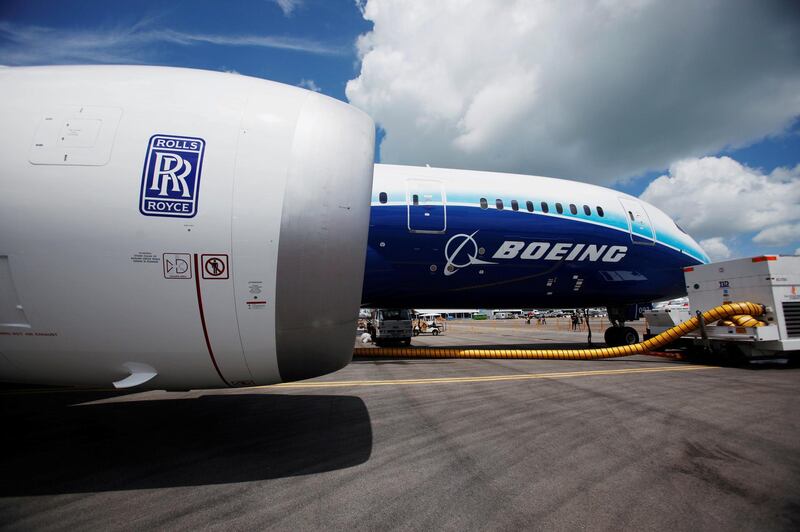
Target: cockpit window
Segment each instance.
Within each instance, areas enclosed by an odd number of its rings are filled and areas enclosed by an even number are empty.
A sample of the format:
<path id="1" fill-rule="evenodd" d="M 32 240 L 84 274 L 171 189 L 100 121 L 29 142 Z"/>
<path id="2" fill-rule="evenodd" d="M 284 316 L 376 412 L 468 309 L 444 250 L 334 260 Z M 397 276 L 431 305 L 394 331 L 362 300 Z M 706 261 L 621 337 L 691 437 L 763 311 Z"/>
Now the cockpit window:
<path id="1" fill-rule="evenodd" d="M 688 233 L 681 227 L 675 222 L 675 226 L 683 233 L 688 235 Z"/>
<path id="2" fill-rule="evenodd" d="M 634 215 L 633 215 L 632 211 L 629 210 L 628 213 L 631 221 L 635 221 Z"/>

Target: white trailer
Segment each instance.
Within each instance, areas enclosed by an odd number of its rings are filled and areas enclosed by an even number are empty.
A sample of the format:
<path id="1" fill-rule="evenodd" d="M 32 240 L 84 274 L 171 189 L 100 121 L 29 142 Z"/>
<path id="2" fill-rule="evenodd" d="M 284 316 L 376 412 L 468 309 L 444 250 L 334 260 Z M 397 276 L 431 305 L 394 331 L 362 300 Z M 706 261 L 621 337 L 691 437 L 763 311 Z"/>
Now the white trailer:
<path id="1" fill-rule="evenodd" d="M 699 329 L 682 337 L 685 342 L 696 348 L 707 348 L 714 352 L 734 355 L 750 359 L 800 356 L 800 256 L 787 256 L 770 255 L 757 257 L 732 260 L 685 268 L 684 275 L 689 301 L 689 316 L 695 316 L 699 313 L 726 303 L 746 301 L 766 306 L 766 314 L 757 319 L 765 324 L 761 326 L 726 325 L 719 323 L 707 323 Z M 673 325 L 676 319 L 688 317 L 685 313 L 661 310 L 646 313 L 651 334 L 656 334 Z"/>

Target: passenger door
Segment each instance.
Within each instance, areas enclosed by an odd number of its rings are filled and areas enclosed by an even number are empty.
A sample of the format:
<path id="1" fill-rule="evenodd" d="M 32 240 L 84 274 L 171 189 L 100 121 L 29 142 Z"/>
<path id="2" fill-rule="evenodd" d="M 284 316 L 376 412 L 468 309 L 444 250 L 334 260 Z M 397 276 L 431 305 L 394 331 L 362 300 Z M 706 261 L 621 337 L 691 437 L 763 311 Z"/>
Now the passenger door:
<path id="1" fill-rule="evenodd" d="M 636 244 L 653 245 L 655 242 L 653 228 L 645 209 L 641 203 L 635 200 L 626 198 L 618 198 L 625 212 L 625 216 L 627 220 L 632 241 Z"/>
<path id="2" fill-rule="evenodd" d="M 406 180 L 407 192 L 408 228 L 410 232 L 427 233 L 443 233 L 446 229 L 446 198 L 443 183 L 434 180 L 414 179 Z"/>

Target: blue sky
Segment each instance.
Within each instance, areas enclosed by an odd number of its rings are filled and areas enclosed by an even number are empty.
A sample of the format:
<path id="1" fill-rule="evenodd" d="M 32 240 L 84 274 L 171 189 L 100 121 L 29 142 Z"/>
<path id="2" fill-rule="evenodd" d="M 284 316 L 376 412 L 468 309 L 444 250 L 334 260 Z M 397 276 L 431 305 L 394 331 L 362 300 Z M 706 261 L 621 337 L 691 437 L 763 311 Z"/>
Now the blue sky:
<path id="1" fill-rule="evenodd" d="M 33 37 L 35 29 L 48 29 L 47 43 L 57 46 L 59 36 L 74 38 L 86 36 L 86 45 L 77 50 L 74 57 L 61 58 L 45 50 L 30 57 L 21 57 L 19 64 L 49 64 L 54 61 L 73 63 L 94 59 L 90 52 L 92 39 L 127 34 L 132 38 L 120 37 L 118 44 L 108 50 L 111 57 L 126 63 L 140 63 L 219 70 L 234 70 L 242 74 L 298 85 L 303 79 L 314 80 L 324 93 L 343 100 L 345 83 L 359 72 L 354 44 L 356 37 L 370 28 L 371 24 L 364 20 L 354 2 L 347 0 L 306 1 L 286 16 L 277 2 L 262 1 L 242 2 L 222 2 L 210 0 L 180 0 L 167 3 L 152 1 L 113 2 L 105 1 L 81 1 L 69 2 L 30 0 L 20 1 L 6 0 L 0 8 L 0 20 L 6 24 L 0 34 L 0 45 L 7 54 L 23 53 L 31 48 L 28 42 L 14 43 L 13 30 Z M 187 37 L 186 45 L 159 39 L 158 32 L 176 32 Z M 274 43 L 257 41 L 274 37 Z M 244 40 L 244 44 L 237 44 L 236 39 Z M 246 44 L 246 38 L 252 39 L 252 44 Z M 16 64 L 6 59 L 5 64 Z"/>
<path id="2" fill-rule="evenodd" d="M 229 71 L 306 87 L 363 108 L 380 124 L 379 157 L 386 162 L 518 172 L 585 180 L 641 196 L 667 211 L 718 258 L 765 253 L 792 253 L 800 247 L 800 93 L 799 10 L 787 2 L 649 2 L 594 2 L 578 0 L 573 4 L 464 0 L 461 4 L 388 0 L 258 0 L 227 2 L 178 0 L 167 4 L 148 0 L 126 2 L 5 0 L 0 7 L 0 64 L 11 65 L 110 63 L 152 64 Z M 759 212 L 743 216 L 736 205 Z"/>

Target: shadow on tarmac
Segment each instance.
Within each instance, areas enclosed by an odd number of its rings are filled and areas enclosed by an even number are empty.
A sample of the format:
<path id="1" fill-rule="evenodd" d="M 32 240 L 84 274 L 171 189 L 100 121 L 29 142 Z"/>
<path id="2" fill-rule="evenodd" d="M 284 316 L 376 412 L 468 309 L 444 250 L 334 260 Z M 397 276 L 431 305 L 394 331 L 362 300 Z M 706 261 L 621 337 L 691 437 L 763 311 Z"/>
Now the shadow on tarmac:
<path id="1" fill-rule="evenodd" d="M 0 456 L 0 496 L 14 496 L 93 492 L 243 482 L 318 473 L 355 466 L 368 461 L 372 451 L 371 421 L 365 404 L 359 397 L 335 396 L 256 394 L 207 395 L 196 398 L 174 398 L 147 400 L 125 400 L 95 404 L 79 404 L 119 395 L 105 392 L 74 392 L 0 396 L 0 416 L 7 450 Z"/>

